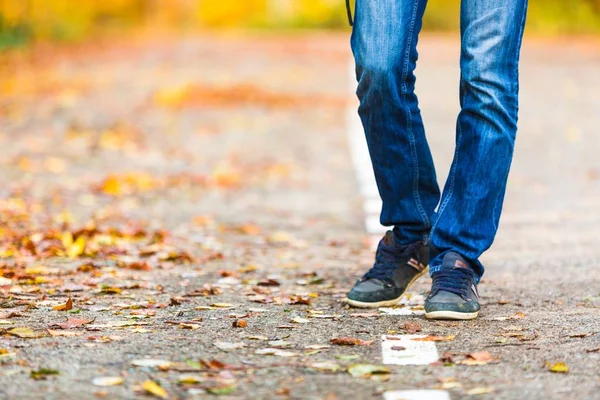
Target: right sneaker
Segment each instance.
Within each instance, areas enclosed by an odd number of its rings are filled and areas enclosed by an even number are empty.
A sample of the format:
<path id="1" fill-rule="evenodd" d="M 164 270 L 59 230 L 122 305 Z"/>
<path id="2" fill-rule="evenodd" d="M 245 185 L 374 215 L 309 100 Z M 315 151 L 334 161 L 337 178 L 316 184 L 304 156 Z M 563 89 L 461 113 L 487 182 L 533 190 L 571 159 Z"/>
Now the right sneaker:
<path id="1" fill-rule="evenodd" d="M 350 306 L 361 308 L 373 308 L 395 306 L 410 286 L 414 282 L 427 271 L 429 259 L 429 250 L 428 245 L 422 242 L 417 242 L 407 246 L 397 244 L 393 231 L 388 231 L 379 244 L 376 253 L 374 266 L 361 278 L 357 282 L 347 296 L 347 301 Z"/>
<path id="2" fill-rule="evenodd" d="M 448 252 L 443 258 L 440 270 L 432 273 L 432 288 L 431 292 L 425 301 L 425 318 L 431 319 L 467 320 L 476 318 L 480 310 L 479 297 L 476 285 L 476 277 L 475 273 L 463 257 L 457 253 L 453 252 Z"/>

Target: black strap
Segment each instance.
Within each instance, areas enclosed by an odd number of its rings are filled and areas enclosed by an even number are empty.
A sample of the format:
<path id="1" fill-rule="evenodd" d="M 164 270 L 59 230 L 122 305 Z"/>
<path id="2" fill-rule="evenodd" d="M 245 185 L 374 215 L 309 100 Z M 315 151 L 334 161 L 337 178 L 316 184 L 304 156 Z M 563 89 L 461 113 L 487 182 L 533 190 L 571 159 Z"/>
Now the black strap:
<path id="1" fill-rule="evenodd" d="M 348 21 L 350 26 L 353 26 L 354 24 L 352 13 L 351 4 L 351 0 L 346 0 L 346 6 Z"/>

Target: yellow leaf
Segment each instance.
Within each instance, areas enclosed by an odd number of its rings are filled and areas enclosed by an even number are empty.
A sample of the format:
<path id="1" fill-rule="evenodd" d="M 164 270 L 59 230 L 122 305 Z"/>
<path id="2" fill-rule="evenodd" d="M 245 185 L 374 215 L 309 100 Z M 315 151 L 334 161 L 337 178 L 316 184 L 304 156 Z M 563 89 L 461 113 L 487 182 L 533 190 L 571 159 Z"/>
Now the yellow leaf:
<path id="1" fill-rule="evenodd" d="M 57 311 L 68 311 L 72 309 L 73 307 L 73 302 L 71 298 L 69 298 L 65 304 L 54 306 L 53 309 Z"/>
<path id="2" fill-rule="evenodd" d="M 547 367 L 548 367 L 549 371 L 556 373 L 567 373 L 569 372 L 569 368 L 566 364 L 562 362 L 557 362 L 559 363 L 550 364 L 552 363 L 546 363 Z"/>
<path id="3" fill-rule="evenodd" d="M 118 196 L 122 193 L 121 184 L 120 180 L 115 176 L 110 176 L 105 179 L 105 180 L 102 185 L 101 191 L 109 195 Z"/>
<path id="4" fill-rule="evenodd" d="M 10 334 L 11 335 L 16 336 L 22 338 L 35 338 L 40 336 L 31 329 L 26 327 L 16 327 L 6 332 Z"/>
<path id="5" fill-rule="evenodd" d="M 86 240 L 83 236 L 79 236 L 76 241 L 68 248 L 67 253 L 70 258 L 76 258 L 84 253 L 86 244 Z"/>
<path id="6" fill-rule="evenodd" d="M 25 268 L 24 272 L 27 274 L 33 275 L 37 275 L 48 274 L 49 272 L 48 268 L 44 266 L 31 266 Z"/>
<path id="7" fill-rule="evenodd" d="M 150 380 L 146 380 L 142 385 L 142 388 L 149 393 L 161 398 L 165 399 L 169 399 L 168 393 L 161 387 L 156 383 Z"/>
<path id="8" fill-rule="evenodd" d="M 73 236 L 71 232 L 70 231 L 66 231 L 61 234 L 61 240 L 64 247 L 66 249 L 70 248 L 70 247 L 73 243 Z"/>

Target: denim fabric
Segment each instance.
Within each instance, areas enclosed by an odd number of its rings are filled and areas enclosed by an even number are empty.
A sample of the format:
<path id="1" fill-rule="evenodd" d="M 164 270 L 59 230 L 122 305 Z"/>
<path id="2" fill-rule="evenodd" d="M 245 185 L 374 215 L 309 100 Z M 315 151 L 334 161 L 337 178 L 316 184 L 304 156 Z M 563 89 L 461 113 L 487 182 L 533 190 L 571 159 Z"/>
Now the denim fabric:
<path id="1" fill-rule="evenodd" d="M 357 93 L 360 100 L 359 112 L 364 128 L 380 196 L 383 202 L 380 221 L 384 226 L 393 226 L 400 244 L 407 244 L 429 238 L 431 249 L 430 271 L 440 270 L 444 254 L 451 251 L 461 254 L 470 264 L 480 278 L 485 270 L 478 257 L 491 246 L 496 233 L 501 212 L 517 129 L 518 97 L 518 63 L 528 0 L 462 0 L 461 12 L 460 103 L 462 108 L 457 120 L 455 156 L 441 199 L 435 171 L 415 93 L 415 69 L 418 56 L 417 41 L 427 0 L 357 0 L 351 44 L 355 58 L 358 84 Z"/>

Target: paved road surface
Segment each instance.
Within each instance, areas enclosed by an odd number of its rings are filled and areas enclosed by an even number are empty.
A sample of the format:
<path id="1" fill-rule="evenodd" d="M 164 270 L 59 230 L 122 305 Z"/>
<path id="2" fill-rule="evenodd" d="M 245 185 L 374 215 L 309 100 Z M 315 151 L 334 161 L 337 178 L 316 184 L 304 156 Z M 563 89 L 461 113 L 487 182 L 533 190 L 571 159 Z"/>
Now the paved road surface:
<path id="1" fill-rule="evenodd" d="M 64 302 L 69 284 L 81 318 L 95 318 L 96 328 L 75 328 L 80 336 L 26 339 L 8 335 L 0 336 L 0 348 L 15 355 L 1 360 L 0 397 L 14 399 L 135 398 L 143 381 L 153 379 L 174 398 L 210 398 L 207 388 L 236 386 L 224 398 L 301 398 L 314 399 L 379 398 L 396 390 L 414 390 L 439 389 L 456 399 L 475 397 L 499 399 L 592 399 L 600 397 L 600 159 L 600 45 L 588 42 L 564 43 L 528 41 L 523 49 L 521 127 L 497 244 L 483 258 L 488 271 L 480 286 L 484 309 L 479 320 L 467 322 L 426 322 L 418 312 L 430 278 L 424 278 L 412 289 L 410 305 L 391 311 L 409 316 L 349 310 L 342 301 L 346 290 L 372 261 L 361 198 L 349 151 L 347 125 L 349 55 L 346 35 L 317 34 L 291 37 L 205 37 L 101 46 L 97 49 L 59 51 L 48 60 L 15 72 L 0 103 L 1 187 L 3 218 L 19 198 L 28 201 L 27 211 L 40 221 L 68 209 L 80 225 L 94 214 L 109 221 L 133 221 L 151 229 L 171 231 L 173 245 L 197 257 L 191 265 L 168 261 L 145 271 L 123 270 L 102 259 L 97 275 L 67 274 L 84 262 L 59 259 L 31 261 L 66 274 L 57 292 L 41 281 L 29 286 L 9 275 L 0 287 L 4 312 L 21 311 L 5 328 L 28 327 L 40 332 L 66 318 L 47 301 Z M 451 38 L 423 37 L 417 87 L 440 178 L 446 175 L 452 158 L 457 101 L 457 42 Z M 390 365 L 391 379 L 381 382 L 351 376 L 342 370 L 353 363 L 383 365 L 381 335 L 405 334 L 404 323 L 418 322 L 422 334 L 454 338 L 433 345 L 447 365 Z M 132 172 L 132 185 L 116 196 L 98 192 L 110 174 L 119 177 Z M 366 346 L 331 346 L 313 354 L 307 345 L 327 345 L 338 336 L 374 341 Z M 132 361 L 147 358 L 189 363 L 184 373 L 180 364 L 165 370 L 130 365 Z M 458 364 L 468 353 L 487 351 L 498 361 L 476 366 Z M 91 384 L 93 377 L 124 376 L 123 385 L 102 388 Z M 238 368 L 233 370 L 196 368 L 199 359 L 216 359 Z M 154 303 L 165 306 L 139 320 L 127 304 L 137 303 L 142 310 Z M 260 355 L 257 350 L 285 345 L 296 356 Z M 34 381 L 29 372 L 41 368 L 57 369 L 61 374 Z M 244 343 L 244 347 L 223 352 L 214 342 Z M 101 284 L 120 287 L 123 292 L 98 296 Z M 567 374 L 549 372 L 547 365 L 567 363 Z M 106 323 L 139 321 L 148 325 L 109 327 Z M 339 364 L 340 372 L 322 371 L 325 360 Z M 179 384 L 181 375 L 196 374 L 195 383 Z M 5 303 L 11 297 L 38 307 L 24 311 L 23 303 Z M 237 317 L 247 321 L 246 328 L 231 327 Z M 214 303 L 230 303 L 234 308 L 207 308 Z"/>

